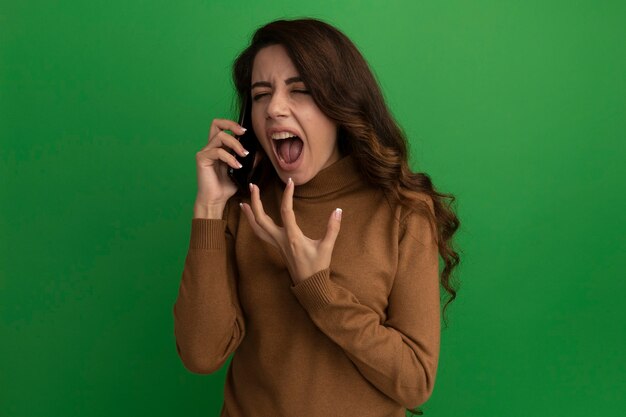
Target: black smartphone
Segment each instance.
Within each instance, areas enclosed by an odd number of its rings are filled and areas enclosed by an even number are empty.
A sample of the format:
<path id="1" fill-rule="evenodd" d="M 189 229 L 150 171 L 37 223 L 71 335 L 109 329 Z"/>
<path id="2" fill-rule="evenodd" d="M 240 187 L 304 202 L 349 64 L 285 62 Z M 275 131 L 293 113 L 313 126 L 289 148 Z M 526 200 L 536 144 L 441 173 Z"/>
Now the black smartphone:
<path id="1" fill-rule="evenodd" d="M 248 130 L 242 135 L 234 135 L 249 153 L 247 156 L 243 157 L 233 152 L 233 154 L 242 166 L 242 168 L 237 169 L 230 167 L 228 169 L 229 178 L 238 186 L 240 190 L 247 190 L 252 174 L 258 143 L 255 136 L 250 122 L 251 118 L 250 109 L 248 103 L 248 98 L 246 94 L 239 119 L 239 124 Z"/>

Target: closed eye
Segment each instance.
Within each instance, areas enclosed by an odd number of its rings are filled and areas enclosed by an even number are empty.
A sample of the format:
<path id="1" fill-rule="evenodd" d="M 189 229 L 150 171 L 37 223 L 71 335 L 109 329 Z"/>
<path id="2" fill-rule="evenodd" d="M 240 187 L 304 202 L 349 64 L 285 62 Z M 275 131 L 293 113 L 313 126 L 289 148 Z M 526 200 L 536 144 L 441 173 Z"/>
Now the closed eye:
<path id="1" fill-rule="evenodd" d="M 263 94 L 258 94 L 254 96 L 253 95 L 253 100 L 257 101 L 258 100 L 262 97 L 268 94 L 266 93 L 261 93 Z"/>
<path id="2" fill-rule="evenodd" d="M 254 96 L 253 95 L 253 100 L 256 101 L 260 99 L 260 98 L 269 94 L 270 93 L 261 93 Z M 293 93 L 299 93 L 306 94 L 310 94 L 310 91 L 306 90 L 292 90 Z"/>

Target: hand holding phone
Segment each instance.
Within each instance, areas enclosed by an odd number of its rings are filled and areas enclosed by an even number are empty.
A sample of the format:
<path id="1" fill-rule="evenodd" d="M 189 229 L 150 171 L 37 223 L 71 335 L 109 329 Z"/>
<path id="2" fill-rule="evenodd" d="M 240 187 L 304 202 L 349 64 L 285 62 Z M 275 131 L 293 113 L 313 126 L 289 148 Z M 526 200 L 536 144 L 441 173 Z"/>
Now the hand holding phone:
<path id="1" fill-rule="evenodd" d="M 248 190 L 248 184 L 250 183 L 255 160 L 258 143 L 252 132 L 250 121 L 250 110 L 248 107 L 248 100 L 247 96 L 244 100 L 243 107 L 240 116 L 239 124 L 247 129 L 245 133 L 235 136 L 243 146 L 249 153 L 245 156 L 241 156 L 233 153 L 237 160 L 242 166 L 241 168 L 228 167 L 228 175 L 240 190 Z"/>
<path id="2" fill-rule="evenodd" d="M 221 218 L 226 203 L 237 191 L 237 185 L 229 178 L 228 169 L 240 170 L 240 165 L 235 156 L 242 158 L 249 154 L 244 146 L 235 138 L 236 134 L 243 135 L 244 131 L 241 126 L 234 121 L 226 119 L 214 119 L 210 127 L 208 144 L 196 153 L 196 160 L 198 187 L 198 191 L 194 208 L 195 217 L 212 218 Z M 234 132 L 230 135 L 227 131 Z"/>

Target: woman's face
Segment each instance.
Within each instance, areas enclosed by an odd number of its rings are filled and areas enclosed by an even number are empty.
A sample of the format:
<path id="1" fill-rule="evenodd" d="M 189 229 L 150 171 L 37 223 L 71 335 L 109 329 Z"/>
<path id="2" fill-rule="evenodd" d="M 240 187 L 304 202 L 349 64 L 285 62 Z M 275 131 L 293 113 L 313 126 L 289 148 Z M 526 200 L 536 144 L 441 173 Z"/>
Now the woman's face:
<path id="1" fill-rule="evenodd" d="M 269 157 L 279 176 L 285 183 L 290 176 L 296 185 L 304 184 L 315 177 L 320 170 L 340 159 L 336 133 L 338 125 L 321 111 L 312 98 L 283 46 L 278 44 L 262 48 L 256 55 L 253 63 L 251 85 L 252 106 L 251 111 L 253 129 L 265 152 Z"/>

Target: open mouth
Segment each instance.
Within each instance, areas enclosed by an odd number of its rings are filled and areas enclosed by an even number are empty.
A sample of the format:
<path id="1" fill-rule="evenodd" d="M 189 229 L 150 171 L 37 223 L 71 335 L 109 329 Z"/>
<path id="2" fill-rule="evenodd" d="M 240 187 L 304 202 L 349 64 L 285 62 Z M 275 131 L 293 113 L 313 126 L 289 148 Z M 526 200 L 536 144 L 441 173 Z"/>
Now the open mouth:
<path id="1" fill-rule="evenodd" d="M 288 166 L 295 164 L 298 161 L 302 154 L 303 146 L 303 141 L 296 135 L 282 139 L 273 139 L 273 144 L 276 155 L 281 165 Z"/>

